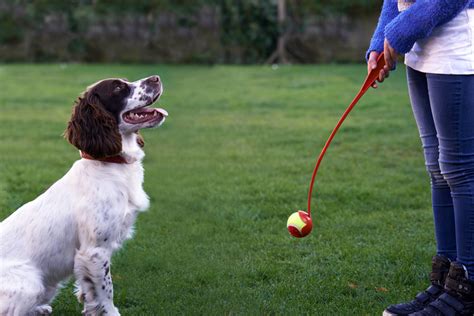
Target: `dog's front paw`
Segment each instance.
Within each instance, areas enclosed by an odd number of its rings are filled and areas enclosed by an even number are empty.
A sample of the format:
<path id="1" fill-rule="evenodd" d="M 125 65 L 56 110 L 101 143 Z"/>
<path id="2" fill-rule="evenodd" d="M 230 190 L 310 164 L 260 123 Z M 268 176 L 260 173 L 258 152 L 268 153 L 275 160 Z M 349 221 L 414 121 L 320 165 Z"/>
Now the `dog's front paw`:
<path id="1" fill-rule="evenodd" d="M 47 315 L 51 315 L 52 313 L 52 307 L 49 305 L 43 305 L 35 307 L 34 311 L 32 315 L 39 316 Z"/>
<path id="2" fill-rule="evenodd" d="M 85 316 L 96 316 L 100 315 L 113 316 L 120 316 L 119 310 L 112 304 L 113 305 L 108 306 L 99 304 L 98 306 L 92 308 L 88 307 L 87 307 L 82 311 L 82 315 Z"/>

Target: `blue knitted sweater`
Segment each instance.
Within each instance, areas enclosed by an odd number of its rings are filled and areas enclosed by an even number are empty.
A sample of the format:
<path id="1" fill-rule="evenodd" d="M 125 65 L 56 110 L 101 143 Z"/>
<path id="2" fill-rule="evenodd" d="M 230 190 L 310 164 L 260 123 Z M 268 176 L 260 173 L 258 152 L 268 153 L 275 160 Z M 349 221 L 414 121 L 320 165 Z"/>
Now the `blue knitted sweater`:
<path id="1" fill-rule="evenodd" d="M 447 22 L 454 18 L 460 11 L 467 7 L 474 8 L 474 0 L 418 0 L 406 10 L 401 12 L 398 11 L 397 0 L 384 0 L 382 11 L 368 50 L 366 54 L 366 59 L 371 51 L 383 52 L 384 38 L 387 38 L 391 46 L 399 53 L 404 54 L 410 51 L 416 41 L 429 36 L 434 28 Z"/>

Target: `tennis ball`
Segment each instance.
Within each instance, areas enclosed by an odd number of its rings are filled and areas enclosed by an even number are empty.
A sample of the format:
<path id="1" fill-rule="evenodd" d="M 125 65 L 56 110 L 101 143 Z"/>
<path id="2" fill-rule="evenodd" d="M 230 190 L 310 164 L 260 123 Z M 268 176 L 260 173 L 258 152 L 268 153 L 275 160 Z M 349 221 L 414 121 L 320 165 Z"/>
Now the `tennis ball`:
<path id="1" fill-rule="evenodd" d="M 300 210 L 290 215 L 287 222 L 287 228 L 290 234 L 295 237 L 300 238 L 307 236 L 311 232 L 312 228 L 312 220 L 310 216 L 305 212 Z"/>

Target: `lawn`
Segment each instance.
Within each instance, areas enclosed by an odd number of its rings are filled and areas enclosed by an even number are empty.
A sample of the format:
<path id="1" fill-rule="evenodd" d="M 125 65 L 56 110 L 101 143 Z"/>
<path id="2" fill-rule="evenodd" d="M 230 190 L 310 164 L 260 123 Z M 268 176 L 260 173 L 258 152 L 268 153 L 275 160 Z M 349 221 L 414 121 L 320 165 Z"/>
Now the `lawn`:
<path id="1" fill-rule="evenodd" d="M 431 256 L 435 253 L 428 178 L 424 168 L 420 142 L 409 104 L 402 65 L 379 89 L 369 91 L 343 125 L 322 163 L 314 191 L 314 229 L 311 235 L 303 239 L 294 239 L 286 232 L 286 220 L 291 213 L 305 207 L 309 180 L 315 160 L 334 125 L 359 88 L 365 74 L 365 65 L 286 66 L 275 69 L 263 66 L 71 65 L 0 65 L 0 220 L 40 194 L 64 174 L 78 157 L 78 152 L 61 137 L 74 100 L 87 85 L 105 77 L 124 77 L 135 80 L 156 73 L 161 75 L 166 90 L 159 104 L 171 114 L 162 128 L 143 131 L 145 139 L 145 188 L 151 199 L 151 208 L 137 219 L 135 237 L 113 256 L 114 301 L 123 315 L 254 315 L 258 314 L 377 315 L 389 304 L 408 299 L 427 285 Z M 80 314 L 81 307 L 73 297 L 71 283 L 67 283 L 53 304 L 55 315 Z"/>

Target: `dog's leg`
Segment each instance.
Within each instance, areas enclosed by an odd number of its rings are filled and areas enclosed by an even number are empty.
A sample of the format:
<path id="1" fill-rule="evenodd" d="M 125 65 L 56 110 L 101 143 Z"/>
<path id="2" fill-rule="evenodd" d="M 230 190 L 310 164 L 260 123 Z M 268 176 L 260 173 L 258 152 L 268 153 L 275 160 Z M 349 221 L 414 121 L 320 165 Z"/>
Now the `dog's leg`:
<path id="1" fill-rule="evenodd" d="M 82 249 L 78 251 L 75 257 L 75 262 L 74 271 L 77 282 L 80 295 L 84 302 L 84 306 L 83 315 L 100 315 L 104 314 L 111 315 L 120 315 L 117 308 L 113 305 L 113 288 L 110 270 L 111 249 L 96 247 L 94 248 Z"/>
<path id="2" fill-rule="evenodd" d="M 83 302 L 84 304 L 85 296 L 85 295 L 83 291 L 82 290 L 80 282 L 77 279 L 74 284 L 74 293 L 77 298 L 78 302 L 82 304 Z"/>

